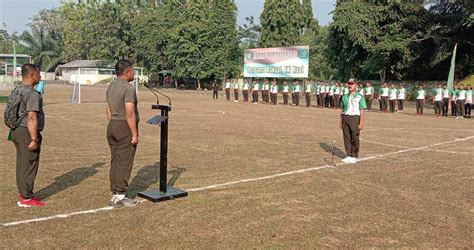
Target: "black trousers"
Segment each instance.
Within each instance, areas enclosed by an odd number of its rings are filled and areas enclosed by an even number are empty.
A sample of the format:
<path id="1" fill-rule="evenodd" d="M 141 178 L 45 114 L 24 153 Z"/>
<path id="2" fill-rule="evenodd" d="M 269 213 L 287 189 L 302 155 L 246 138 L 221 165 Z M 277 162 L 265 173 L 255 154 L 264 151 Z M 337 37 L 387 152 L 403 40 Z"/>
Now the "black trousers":
<path id="1" fill-rule="evenodd" d="M 340 95 L 336 94 L 335 96 L 334 94 L 335 106 L 335 107 L 339 108 L 340 106 Z"/>
<path id="2" fill-rule="evenodd" d="M 386 112 L 389 104 L 389 97 L 382 96 L 381 100 L 382 102 L 382 111 Z"/>
<path id="3" fill-rule="evenodd" d="M 399 111 L 403 111 L 404 107 L 404 99 L 399 99 L 397 100 L 398 104 L 398 109 Z"/>
<path id="4" fill-rule="evenodd" d="M 359 138 L 360 132 L 359 128 L 360 116 L 351 116 L 343 115 L 342 120 L 342 125 L 344 144 L 347 157 L 348 156 L 357 158 L 358 156 L 359 151 L 360 147 L 360 140 Z"/>
<path id="5" fill-rule="evenodd" d="M 287 105 L 288 105 L 288 93 L 286 92 L 284 92 L 283 95 L 284 104 Z"/>
<path id="6" fill-rule="evenodd" d="M 125 194 L 128 189 L 128 185 L 133 165 L 136 149 L 136 145 L 131 145 L 132 136 L 131 132 L 126 121 L 122 120 L 111 120 L 108 125 L 107 130 L 107 138 L 111 153 L 110 183 L 110 188 L 113 194 Z"/>
<path id="7" fill-rule="evenodd" d="M 299 106 L 300 98 L 300 94 L 299 92 L 295 92 L 294 95 L 295 100 L 294 103 L 296 106 Z"/>
<path id="8" fill-rule="evenodd" d="M 423 114 L 423 112 L 424 100 L 422 99 L 417 99 L 416 102 L 416 106 L 417 114 Z"/>
<path id="9" fill-rule="evenodd" d="M 317 107 L 318 106 L 320 106 L 320 94 L 316 94 Z"/>
<path id="10" fill-rule="evenodd" d="M 16 152 L 16 177 L 17 187 L 20 195 L 27 199 L 32 198 L 33 196 L 33 192 L 35 179 L 38 171 L 41 148 L 42 137 L 39 131 L 38 134 L 39 145 L 37 150 L 33 152 L 28 149 L 28 146 L 31 141 L 31 137 L 27 128 L 20 126 L 12 131 L 12 140 L 15 146 Z"/>
<path id="11" fill-rule="evenodd" d="M 229 101 L 230 99 L 230 89 L 225 88 L 227 89 L 225 90 L 226 96 L 226 100 Z"/>
<path id="12" fill-rule="evenodd" d="M 239 97 L 239 93 L 238 89 L 234 89 L 234 96 L 235 100 L 237 100 L 238 102 Z"/>
<path id="13" fill-rule="evenodd" d="M 450 98 L 443 98 L 442 105 L 442 114 L 443 116 L 447 116 L 448 115 L 449 99 Z"/>
<path id="14" fill-rule="evenodd" d="M 365 99 L 367 107 L 368 108 L 366 109 L 370 111 L 372 108 L 372 99 L 371 97 L 373 96 L 369 95 L 365 95 Z"/>
<path id="15" fill-rule="evenodd" d="M 271 93 L 271 101 L 273 105 L 276 105 L 277 104 L 277 100 L 278 98 L 276 93 Z"/>
<path id="16" fill-rule="evenodd" d="M 471 116 L 472 104 L 470 103 L 466 103 L 465 106 L 465 115 L 466 117 L 470 117 Z"/>
<path id="17" fill-rule="evenodd" d="M 451 104 L 451 115 L 453 116 L 457 116 L 457 114 L 456 101 L 453 101 L 452 99 Z"/>
<path id="18" fill-rule="evenodd" d="M 329 105 L 330 107 L 334 107 L 335 100 L 334 99 L 334 95 L 329 95 Z"/>
<path id="19" fill-rule="evenodd" d="M 252 93 L 253 103 L 258 103 L 259 95 L 257 90 L 254 90 Z"/>
<path id="20" fill-rule="evenodd" d="M 218 99 L 218 92 L 217 91 L 213 91 L 213 99 Z"/>
<path id="21" fill-rule="evenodd" d="M 440 101 L 435 101 L 434 103 L 434 107 L 435 115 L 440 115 L 441 113 L 442 106 L 442 102 Z"/>
<path id="22" fill-rule="evenodd" d="M 389 100 L 390 110 L 390 112 L 394 112 L 395 110 L 395 106 L 396 100 Z"/>
<path id="23" fill-rule="evenodd" d="M 311 105 L 311 93 L 309 92 L 305 92 L 306 107 L 310 107 Z"/>
<path id="24" fill-rule="evenodd" d="M 243 92 L 244 102 L 248 102 L 248 90 L 243 90 Z"/>
<path id="25" fill-rule="evenodd" d="M 465 110 L 465 100 L 457 100 L 456 103 L 457 116 L 464 116 Z"/>

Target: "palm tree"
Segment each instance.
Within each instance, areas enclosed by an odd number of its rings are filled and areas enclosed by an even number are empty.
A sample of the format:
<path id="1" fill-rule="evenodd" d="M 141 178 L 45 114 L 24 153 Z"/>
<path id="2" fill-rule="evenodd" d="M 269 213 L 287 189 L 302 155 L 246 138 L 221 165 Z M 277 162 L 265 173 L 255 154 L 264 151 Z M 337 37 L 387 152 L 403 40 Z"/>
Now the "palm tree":
<path id="1" fill-rule="evenodd" d="M 44 71 L 49 71 L 58 65 L 61 61 L 61 54 L 59 42 L 53 38 L 51 34 L 48 34 L 42 30 L 32 25 L 31 31 L 24 31 L 19 39 L 23 46 L 25 46 L 27 53 L 31 55 L 33 62 L 37 64 Z"/>

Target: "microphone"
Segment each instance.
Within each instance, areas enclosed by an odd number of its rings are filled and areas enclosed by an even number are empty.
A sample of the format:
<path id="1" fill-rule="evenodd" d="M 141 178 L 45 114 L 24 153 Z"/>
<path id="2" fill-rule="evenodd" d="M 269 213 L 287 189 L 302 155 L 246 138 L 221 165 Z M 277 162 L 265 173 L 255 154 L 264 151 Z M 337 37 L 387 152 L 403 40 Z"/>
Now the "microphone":
<path id="1" fill-rule="evenodd" d="M 155 92 L 163 96 L 168 99 L 169 105 L 171 108 L 171 99 L 169 98 L 170 97 L 164 94 L 158 90 L 155 90 Z"/>
<path id="2" fill-rule="evenodd" d="M 146 84 L 145 82 L 144 86 L 154 94 L 157 100 L 157 104 L 159 104 L 159 97 L 147 82 Z"/>

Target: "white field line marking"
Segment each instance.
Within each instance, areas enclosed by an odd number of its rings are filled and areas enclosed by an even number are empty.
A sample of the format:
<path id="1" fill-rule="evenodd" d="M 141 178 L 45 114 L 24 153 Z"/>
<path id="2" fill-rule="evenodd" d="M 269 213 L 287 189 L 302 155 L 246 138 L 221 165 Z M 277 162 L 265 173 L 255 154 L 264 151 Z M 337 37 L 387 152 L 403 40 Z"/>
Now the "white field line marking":
<path id="1" fill-rule="evenodd" d="M 395 147 L 409 149 L 409 147 L 397 145 L 387 144 L 384 143 L 371 141 L 366 139 L 360 138 L 361 141 L 363 141 L 374 144 L 383 145 L 381 146 Z M 464 152 L 460 151 L 460 152 L 444 150 L 428 149 L 420 149 L 424 151 L 439 152 L 443 153 L 460 154 L 469 154 L 468 152 Z"/>
<path id="2" fill-rule="evenodd" d="M 242 183 L 251 182 L 262 180 L 271 179 L 273 178 L 312 171 L 329 168 L 335 168 L 328 165 L 323 166 L 315 167 L 297 170 L 266 176 L 255 178 L 246 179 L 242 180 L 224 183 L 212 185 L 204 187 L 188 189 L 188 192 L 197 192 L 212 189 L 219 188 Z M 113 210 L 114 208 L 109 206 L 101 208 L 75 212 L 71 213 L 55 215 L 46 217 L 42 217 L 34 219 L 25 220 L 6 223 L 2 224 L 3 227 L 13 226 L 30 223 L 62 218 L 66 218 L 77 215 L 87 214 L 91 214 L 103 211 Z M 373 156 L 361 158 L 359 161 L 366 161 L 377 158 L 418 150 L 422 150 L 436 146 L 469 140 L 474 138 L 474 136 L 458 139 L 453 140 L 415 148 L 409 148 L 393 152 L 381 154 Z M 337 166 L 347 165 L 347 163 L 339 163 L 335 165 Z M 144 200 L 140 202 L 144 202 Z"/>

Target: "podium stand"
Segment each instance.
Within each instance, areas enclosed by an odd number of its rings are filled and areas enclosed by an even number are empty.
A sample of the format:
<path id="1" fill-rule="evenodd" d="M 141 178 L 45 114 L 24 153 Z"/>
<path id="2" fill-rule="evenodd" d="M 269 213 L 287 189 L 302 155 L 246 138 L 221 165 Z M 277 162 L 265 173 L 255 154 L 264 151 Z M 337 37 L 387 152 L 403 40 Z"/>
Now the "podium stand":
<path id="1" fill-rule="evenodd" d="M 154 117 L 147 121 L 147 123 L 161 126 L 160 147 L 160 168 L 159 185 L 159 189 L 139 192 L 138 196 L 149 200 L 154 202 L 158 202 L 184 197 L 188 195 L 188 193 L 182 190 L 167 185 L 167 164 L 168 142 L 168 122 L 169 118 L 168 114 L 171 110 L 171 106 L 163 105 L 155 104 L 157 105 L 152 105 L 152 109 L 157 109 L 161 110 L 161 114 Z"/>

